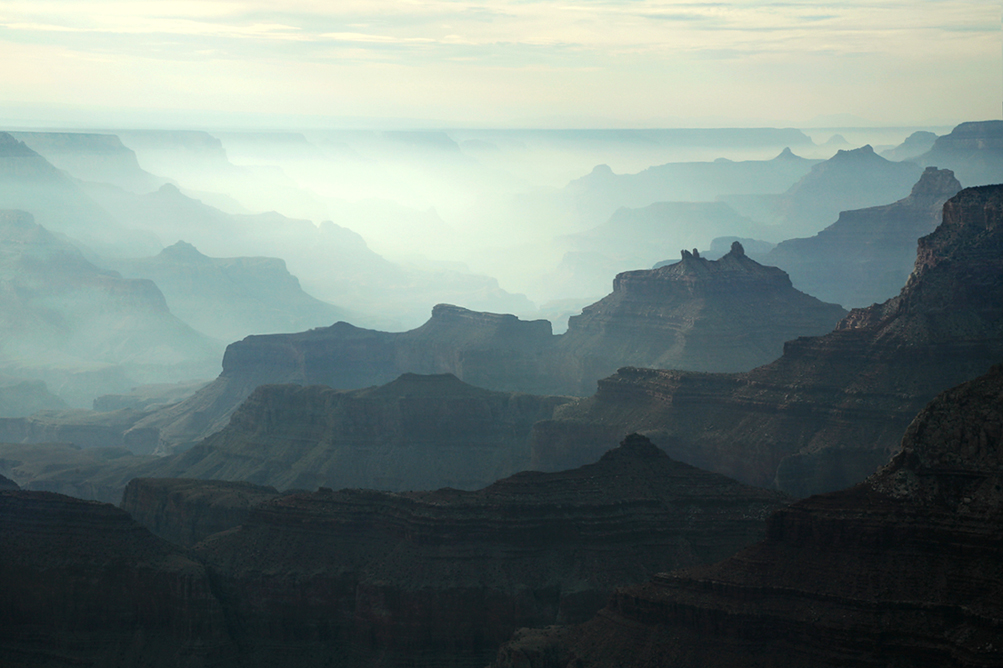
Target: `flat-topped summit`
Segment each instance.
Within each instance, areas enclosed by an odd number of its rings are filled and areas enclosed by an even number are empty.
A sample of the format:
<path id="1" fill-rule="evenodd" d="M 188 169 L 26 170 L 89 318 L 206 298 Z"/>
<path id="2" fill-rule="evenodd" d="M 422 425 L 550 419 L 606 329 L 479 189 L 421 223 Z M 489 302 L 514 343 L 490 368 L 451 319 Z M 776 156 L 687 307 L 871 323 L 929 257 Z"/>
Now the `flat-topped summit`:
<path id="1" fill-rule="evenodd" d="M 615 277 L 613 293 L 569 319 L 568 330 L 556 345 L 563 354 L 591 371 L 579 391 L 587 392 L 594 378 L 605 376 L 626 365 L 706 371 L 747 370 L 778 358 L 786 341 L 813 332 L 817 334 L 828 332 L 846 313 L 839 305 L 827 304 L 794 289 L 785 271 L 762 265 L 747 256 L 741 244 L 735 241 L 728 253 L 716 261 L 700 257 L 699 252 L 683 250 L 681 261 L 655 269 L 624 272 Z"/>

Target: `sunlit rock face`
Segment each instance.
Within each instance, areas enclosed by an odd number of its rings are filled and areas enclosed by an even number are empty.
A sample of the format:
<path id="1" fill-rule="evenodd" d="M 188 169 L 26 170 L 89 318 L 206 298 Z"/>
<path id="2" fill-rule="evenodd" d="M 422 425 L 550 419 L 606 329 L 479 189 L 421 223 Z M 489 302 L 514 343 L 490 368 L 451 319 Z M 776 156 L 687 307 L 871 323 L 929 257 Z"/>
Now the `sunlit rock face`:
<path id="1" fill-rule="evenodd" d="M 517 627 L 583 621 L 599 609 L 615 586 L 644 581 L 660 570 L 717 560 L 760 538 L 766 516 L 786 501 L 778 494 L 741 485 L 672 460 L 643 437 L 631 436 L 595 464 L 559 473 L 521 473 L 471 493 L 453 489 L 395 494 L 364 490 L 321 491 L 282 497 L 255 506 L 239 528 L 213 536 L 195 547 L 194 554 L 206 564 L 231 617 L 234 636 L 248 666 L 290 665 L 288 657 L 296 657 L 296 665 L 397 666 L 484 666 Z M 173 523 L 185 526 L 195 515 L 173 515 Z"/>
<path id="2" fill-rule="evenodd" d="M 1003 367 L 997 365 L 985 376 L 941 394 L 921 412 L 907 430 L 901 448 L 890 464 L 861 484 L 845 491 L 812 497 L 778 512 L 769 520 L 766 540 L 719 564 L 659 575 L 646 584 L 619 590 L 600 614 L 580 627 L 524 632 L 502 650 L 495 666 L 580 667 L 781 665 L 790 666 L 904 666 L 987 667 L 1003 663 L 999 619 L 1003 613 L 1003 569 L 998 556 L 1003 510 Z"/>
<path id="3" fill-rule="evenodd" d="M 534 465 L 547 469 L 561 469 L 597 456 L 608 440 L 633 431 L 644 432 L 676 458 L 756 485 L 775 486 L 798 496 L 844 488 L 862 480 L 888 460 L 915 413 L 939 391 L 980 374 L 1003 357 L 1003 186 L 965 189 L 945 204 L 941 226 L 920 240 L 915 270 L 899 296 L 879 305 L 852 311 L 830 335 L 788 341 L 781 359 L 744 374 L 705 374 L 628 368 L 600 382 L 596 396 L 561 410 L 557 420 L 536 425 L 534 437 Z"/>
<path id="4" fill-rule="evenodd" d="M 933 231 L 940 223 L 944 203 L 961 189 L 961 185 L 950 170 L 928 167 L 908 197 L 889 205 L 841 212 L 837 221 L 813 237 L 787 240 L 779 244 L 765 257 L 764 262 L 781 268 L 788 272 L 794 285 L 809 294 L 848 307 L 863 307 L 886 300 L 896 295 L 905 283 L 913 267 L 918 239 Z"/>
<path id="5" fill-rule="evenodd" d="M 232 665 L 233 651 L 221 606 L 213 594 L 205 569 L 168 543 L 156 537 L 112 505 L 83 501 L 52 493 L 0 490 L 0 629 L 0 664 L 11 667 L 86 665 L 99 666 L 136 665 L 162 667 Z"/>

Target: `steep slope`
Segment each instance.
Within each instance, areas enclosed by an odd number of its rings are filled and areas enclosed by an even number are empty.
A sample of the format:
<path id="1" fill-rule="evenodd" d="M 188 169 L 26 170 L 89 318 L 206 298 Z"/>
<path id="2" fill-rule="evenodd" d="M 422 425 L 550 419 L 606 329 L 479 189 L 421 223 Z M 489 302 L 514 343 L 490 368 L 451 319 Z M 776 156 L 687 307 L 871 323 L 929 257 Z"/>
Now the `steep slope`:
<path id="1" fill-rule="evenodd" d="M 774 267 L 766 267 L 747 257 L 741 244 L 734 241 L 730 252 L 714 262 L 684 250 L 680 262 L 657 269 L 625 272 L 615 278 L 613 293 L 569 319 L 568 330 L 555 346 L 581 385 L 576 388 L 579 394 L 592 391 L 596 379 L 607 376 L 623 365 L 686 369 L 696 371 L 744 371 L 776 359 L 782 353 L 784 342 L 795 337 L 829 332 L 847 312 L 835 304 L 827 304 L 794 289 L 786 273 Z"/>
<path id="2" fill-rule="evenodd" d="M 598 609 L 616 584 L 643 581 L 658 569 L 707 562 L 731 553 L 761 534 L 764 516 L 784 503 L 783 498 L 673 461 L 641 437 L 632 437 L 594 464 L 562 473 L 521 473 L 472 493 L 449 489 L 395 495 L 365 490 L 320 491 L 283 497 L 254 507 L 241 527 L 212 537 L 195 548 L 195 554 L 206 563 L 229 612 L 235 641 L 243 648 L 246 666 L 325 665 L 330 661 L 345 666 L 483 666 L 512 631 L 522 625 L 586 619 Z"/>
<path id="3" fill-rule="evenodd" d="M 12 376 L 46 379 L 70 405 L 87 406 L 100 394 L 123 391 L 141 382 L 180 380 L 213 374 L 221 346 L 195 331 L 170 313 L 162 294 L 151 281 L 122 279 L 118 274 L 98 269 L 75 247 L 53 235 L 24 212 L 0 210 L 0 323 L 2 363 Z"/>
<path id="4" fill-rule="evenodd" d="M 788 667 L 901 666 L 985 667 L 1003 664 L 1000 621 L 1003 616 L 1003 578 L 999 542 L 1003 510 L 1003 366 L 995 366 L 988 375 L 941 394 L 918 415 L 905 434 L 900 451 L 889 465 L 853 489 L 803 500 L 770 518 L 766 540 L 719 564 L 655 576 L 651 583 L 618 591 L 600 614 L 580 628 L 525 633 L 501 651 L 496 666 L 627 668 L 633 666 L 714 667 L 783 665 Z"/>
<path id="5" fill-rule="evenodd" d="M 190 244 L 180 241 L 151 258 L 112 261 L 107 264 L 126 277 L 152 280 L 162 291 L 172 312 L 199 331 L 225 342 L 239 340 L 251 334 L 300 331 L 314 327 L 326 326 L 346 317 L 345 311 L 314 298 L 302 291 L 298 279 L 287 271 L 283 260 L 267 257 L 209 258 Z"/>
<path id="6" fill-rule="evenodd" d="M 154 475 L 161 477 L 189 477 L 247 481 L 279 488 L 362 487 L 391 490 L 432 489 L 444 486 L 473 489 L 525 468 L 529 460 L 529 434 L 534 422 L 551 417 L 555 407 L 570 399 L 488 391 L 465 384 L 451 375 L 425 376 L 407 374 L 388 384 L 363 390 L 339 391 L 320 386 L 268 385 L 259 387 L 233 415 L 227 427 L 181 455 L 165 460 Z"/>
<path id="7" fill-rule="evenodd" d="M 933 231 L 941 221 L 942 205 L 962 188 L 951 171 L 928 167 L 907 197 L 889 205 L 840 213 L 837 221 L 813 237 L 787 240 L 779 244 L 765 258 L 763 262 L 786 270 L 796 288 L 826 301 L 838 303 L 846 307 L 863 307 L 894 297 L 905 283 L 913 267 L 917 239 Z"/>
<path id="8" fill-rule="evenodd" d="M 600 382 L 596 396 L 560 410 L 556 421 L 538 425 L 534 437 L 534 462 L 545 469 L 560 469 L 592 459 L 610 437 L 637 431 L 645 433 L 676 458 L 756 485 L 774 485 L 797 496 L 839 489 L 864 479 L 891 456 L 912 416 L 939 391 L 980 374 L 1003 357 L 1003 185 L 963 190 L 944 205 L 943 221 L 936 231 L 921 239 L 914 272 L 899 296 L 880 305 L 854 311 L 829 335 L 788 341 L 781 359 L 744 374 L 702 374 L 627 368 Z"/>
<path id="9" fill-rule="evenodd" d="M 906 197 L 922 173 L 922 169 L 912 163 L 891 162 L 877 155 L 869 144 L 855 150 L 840 150 L 830 159 L 814 165 L 808 173 L 781 195 L 769 196 L 727 196 L 722 198 L 741 214 L 773 226 L 773 235 L 781 239 L 814 234 L 844 211 L 880 205 Z"/>
<path id="10" fill-rule="evenodd" d="M 83 665 L 102 667 L 133 665 L 160 667 L 228 665 L 233 651 L 221 608 L 211 590 L 205 569 L 131 520 L 125 512 L 110 505 L 83 501 L 50 493 L 0 490 L 0 621 L 0 663 L 11 668 Z"/>

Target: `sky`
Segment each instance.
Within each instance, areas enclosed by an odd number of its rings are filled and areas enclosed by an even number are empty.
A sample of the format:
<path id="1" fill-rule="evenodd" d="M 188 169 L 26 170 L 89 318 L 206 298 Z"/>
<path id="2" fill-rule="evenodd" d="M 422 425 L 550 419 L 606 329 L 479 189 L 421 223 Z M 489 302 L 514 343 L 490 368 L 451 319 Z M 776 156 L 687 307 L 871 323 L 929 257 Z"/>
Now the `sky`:
<path id="1" fill-rule="evenodd" d="M 336 0 L 233 1 L 227 0 L 41 0 L 0 2 L 0 122 L 19 124 L 271 126 L 353 124 L 473 127 L 645 127 L 907 125 L 952 125 L 961 121 L 1000 118 L 1003 104 L 1003 50 L 1000 3 L 968 0 L 802 1 L 791 2 L 634 0 Z"/>

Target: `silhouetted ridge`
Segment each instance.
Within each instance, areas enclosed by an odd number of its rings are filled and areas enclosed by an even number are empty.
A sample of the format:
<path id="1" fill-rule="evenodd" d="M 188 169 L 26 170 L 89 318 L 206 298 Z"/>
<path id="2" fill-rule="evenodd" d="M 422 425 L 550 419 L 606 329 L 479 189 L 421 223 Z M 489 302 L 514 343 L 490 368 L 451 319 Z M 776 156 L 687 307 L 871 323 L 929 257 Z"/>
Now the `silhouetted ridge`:
<path id="1" fill-rule="evenodd" d="M 8 133 L 4 132 L 0 132 L 0 158 L 27 157 L 34 157 L 41 158 L 38 154 L 22 142 L 16 139 Z"/>

